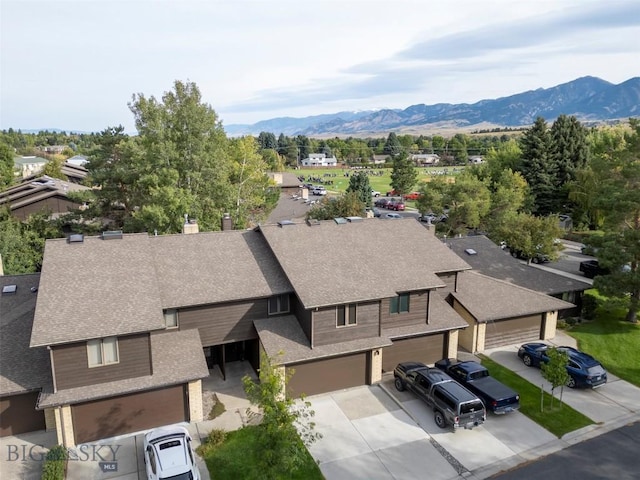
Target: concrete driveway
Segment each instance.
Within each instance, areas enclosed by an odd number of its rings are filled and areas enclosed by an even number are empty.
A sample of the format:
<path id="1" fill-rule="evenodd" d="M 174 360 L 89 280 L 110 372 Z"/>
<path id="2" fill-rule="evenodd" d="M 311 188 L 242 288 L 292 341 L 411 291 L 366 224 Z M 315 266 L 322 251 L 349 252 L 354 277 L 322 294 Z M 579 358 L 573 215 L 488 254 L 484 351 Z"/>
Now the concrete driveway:
<path id="1" fill-rule="evenodd" d="M 490 416 L 485 424 L 472 430 L 441 429 L 435 425 L 432 409 L 409 392 L 397 392 L 393 386 L 393 376 L 387 376 L 380 385 L 360 387 L 308 398 L 315 412 L 316 430 L 324 435 L 322 439 L 310 447 L 311 454 L 319 463 L 320 468 L 327 480 L 337 480 L 357 478 L 386 479 L 405 479 L 426 478 L 442 480 L 471 476 L 482 478 L 487 474 L 516 465 L 528 459 L 530 450 L 547 451 L 557 438 L 518 412 L 502 416 Z"/>

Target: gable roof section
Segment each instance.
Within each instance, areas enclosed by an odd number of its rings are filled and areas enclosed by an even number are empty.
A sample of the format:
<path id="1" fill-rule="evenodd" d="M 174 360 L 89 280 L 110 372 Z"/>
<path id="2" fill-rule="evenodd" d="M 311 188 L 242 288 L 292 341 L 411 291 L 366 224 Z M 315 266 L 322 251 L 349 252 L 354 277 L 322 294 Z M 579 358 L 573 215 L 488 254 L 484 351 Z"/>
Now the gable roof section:
<path id="1" fill-rule="evenodd" d="M 389 221 L 374 218 L 340 224 L 332 221 L 324 221 L 312 226 L 302 223 L 282 226 L 267 225 L 259 227 L 305 308 L 310 308 L 391 297 L 403 292 L 431 289 L 444 286 L 443 282 L 434 274 L 469 269 L 469 265 L 437 239 L 423 226 L 413 218 Z"/>
<path id="2" fill-rule="evenodd" d="M 50 345 L 147 331 L 164 328 L 159 290 L 150 242 L 147 234 L 131 234 L 117 240 L 103 240 L 99 237 L 85 237 L 82 243 L 67 243 L 66 239 L 46 240 L 40 287 L 30 346 Z"/>
<path id="3" fill-rule="evenodd" d="M 173 308 L 239 300 L 249 298 L 262 298 L 291 292 L 292 288 L 261 234 L 255 231 L 227 231 L 223 232 L 210 232 L 187 235 L 173 235 L 153 237 L 149 239 L 152 246 L 160 293 L 160 298 L 163 308 Z"/>
<path id="4" fill-rule="evenodd" d="M 45 347 L 33 348 L 29 347 L 30 338 L 40 277 L 40 273 L 39 274 L 17 275 L 0 276 L 0 291 L 6 285 L 16 285 L 16 293 L 6 294 L 0 293 L 0 339 L 2 346 L 0 350 L 0 396 L 47 388 L 51 388 L 52 382 L 49 352 Z"/>
<path id="5" fill-rule="evenodd" d="M 485 236 L 468 236 L 459 238 L 454 238 L 447 240 L 447 245 L 455 252 L 472 266 L 474 270 L 488 276 L 506 281 L 529 289 L 548 294 L 558 294 L 573 291 L 582 291 L 592 287 L 587 283 L 524 264 L 499 247 Z M 477 255 L 469 255 L 464 251 L 469 248 L 476 251 Z"/>
<path id="6" fill-rule="evenodd" d="M 572 308 L 574 305 L 559 299 L 475 272 L 461 272 L 458 276 L 457 291 L 450 294 L 465 307 L 478 322 L 485 322 Z"/>
<path id="7" fill-rule="evenodd" d="M 227 231 L 184 235 L 150 236 L 146 234 L 124 234 L 121 239 L 104 240 L 99 237 L 85 237 L 82 243 L 67 243 L 65 239 L 50 240 L 46 242 L 41 281 L 42 287 L 37 306 L 31 342 L 32 346 L 58 344 L 117 335 L 122 335 L 164 328 L 162 309 L 208 304 L 253 298 L 259 298 L 292 292 L 292 288 L 260 233 L 253 231 Z"/>
<path id="8" fill-rule="evenodd" d="M 89 190 L 89 187 L 46 176 L 30 177 L 30 179 L 0 192 L 0 205 L 9 205 L 10 209 L 12 210 L 44 200 L 51 197 L 66 197 L 69 191 L 76 191 Z"/>

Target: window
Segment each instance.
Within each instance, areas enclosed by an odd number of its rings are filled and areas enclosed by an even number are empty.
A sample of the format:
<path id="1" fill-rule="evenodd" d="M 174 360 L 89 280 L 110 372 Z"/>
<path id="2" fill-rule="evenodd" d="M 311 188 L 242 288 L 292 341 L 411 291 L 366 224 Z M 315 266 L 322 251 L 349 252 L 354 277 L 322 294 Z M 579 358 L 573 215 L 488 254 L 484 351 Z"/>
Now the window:
<path id="1" fill-rule="evenodd" d="M 178 326 L 178 317 L 177 310 L 173 309 L 169 309 L 164 311 L 164 316 L 165 324 L 166 328 L 177 328 Z"/>
<path id="2" fill-rule="evenodd" d="M 270 298 L 268 304 L 268 314 L 271 315 L 276 314 L 285 313 L 289 312 L 289 295 L 280 295 L 276 296 Z"/>
<path id="3" fill-rule="evenodd" d="M 93 367 L 117 363 L 119 362 L 118 351 L 117 337 L 107 337 L 109 338 L 89 340 L 87 343 L 88 359 L 89 367 Z"/>
<path id="4" fill-rule="evenodd" d="M 395 297 L 391 298 L 390 303 L 390 314 L 397 313 L 402 313 L 409 312 L 409 293 L 404 293 L 406 294 L 401 294 Z"/>
<path id="5" fill-rule="evenodd" d="M 353 325 L 357 325 L 357 313 L 356 304 L 350 304 L 346 305 L 341 305 L 337 307 L 336 312 L 336 325 L 339 327 Z"/>

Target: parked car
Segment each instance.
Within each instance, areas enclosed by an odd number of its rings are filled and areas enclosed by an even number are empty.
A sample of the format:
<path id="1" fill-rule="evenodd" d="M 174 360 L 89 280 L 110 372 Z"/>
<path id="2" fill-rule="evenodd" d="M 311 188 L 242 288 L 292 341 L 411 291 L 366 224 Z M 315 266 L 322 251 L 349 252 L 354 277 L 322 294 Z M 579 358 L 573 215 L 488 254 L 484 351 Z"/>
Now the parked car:
<path id="1" fill-rule="evenodd" d="M 585 277 L 593 279 L 595 276 L 606 275 L 610 273 L 608 269 L 600 266 L 598 260 L 587 260 L 580 262 L 579 271 L 583 273 Z"/>
<path id="2" fill-rule="evenodd" d="M 445 214 L 435 214 L 430 212 L 428 213 L 423 213 L 423 214 L 419 216 L 419 220 L 423 222 L 437 223 L 446 221 L 449 217 Z"/>
<path id="3" fill-rule="evenodd" d="M 400 214 L 396 213 L 385 213 L 383 217 L 383 218 L 392 219 L 401 219 L 402 217 Z"/>
<path id="4" fill-rule="evenodd" d="M 372 190 L 371 193 L 372 196 L 375 197 L 380 197 L 381 193 L 378 191 L 376 191 Z"/>
<path id="5" fill-rule="evenodd" d="M 419 192 L 411 192 L 411 193 L 404 195 L 404 199 L 413 201 L 418 200 L 419 197 L 420 199 L 421 193 Z"/>
<path id="6" fill-rule="evenodd" d="M 311 190 L 312 194 L 318 196 L 322 196 L 327 195 L 327 192 L 325 187 L 323 186 L 316 186 Z"/>
<path id="7" fill-rule="evenodd" d="M 403 201 L 399 199 L 395 199 L 393 200 L 388 205 L 387 203 L 387 208 L 391 210 L 398 211 L 404 211 L 405 209 L 405 205 Z"/>
<path id="8" fill-rule="evenodd" d="M 454 359 L 441 359 L 435 363 L 435 367 L 440 369 L 449 375 L 456 381 L 475 394 L 483 401 L 486 408 L 496 414 L 504 414 L 517 410 L 520 406 L 518 393 L 489 375 L 489 371 L 484 366 L 477 362 L 473 361 L 463 361 L 459 362 Z"/>
<path id="9" fill-rule="evenodd" d="M 371 212 L 371 215 L 376 218 L 378 218 L 381 216 L 382 212 L 377 207 L 374 207 L 370 208 L 366 208 L 367 212 Z M 369 214 L 368 216 L 370 216 Z"/>
<path id="10" fill-rule="evenodd" d="M 405 362 L 397 365 L 394 371 L 395 386 L 398 391 L 409 390 L 434 409 L 434 422 L 441 428 L 446 428 L 449 424 L 455 429 L 462 427 L 466 429 L 471 429 L 482 424 L 486 419 L 486 412 L 483 402 L 474 394 L 455 381 L 447 374 L 436 368 L 430 368 L 419 362 Z"/>
<path id="11" fill-rule="evenodd" d="M 193 480 L 200 480 L 200 474 L 195 461 L 195 456 L 191 443 L 191 438 L 186 428 L 179 426 L 156 428 L 145 435 L 143 444 L 145 465 L 148 479 L 153 480 L 160 479 Z"/>
<path id="12" fill-rule="evenodd" d="M 537 252 L 531 258 L 523 252 L 517 249 L 513 248 L 509 248 L 510 253 L 513 257 L 529 261 L 529 259 L 532 263 L 539 264 L 550 262 L 550 258 L 548 255 Z"/>
<path id="13" fill-rule="evenodd" d="M 603 385 L 607 382 L 607 373 L 601 363 L 591 356 L 574 348 L 566 346 L 561 346 L 557 349 L 567 353 L 568 357 L 567 372 L 570 378 L 567 384 L 570 388 L 582 387 L 593 388 Z M 540 342 L 524 343 L 518 350 L 518 355 L 526 366 L 540 367 L 541 363 L 547 363 L 549 359 L 546 353 L 550 346 Z"/>
<path id="14" fill-rule="evenodd" d="M 381 208 L 386 208 L 386 205 L 391 202 L 391 199 L 387 198 L 379 198 L 374 202 L 374 206 Z"/>

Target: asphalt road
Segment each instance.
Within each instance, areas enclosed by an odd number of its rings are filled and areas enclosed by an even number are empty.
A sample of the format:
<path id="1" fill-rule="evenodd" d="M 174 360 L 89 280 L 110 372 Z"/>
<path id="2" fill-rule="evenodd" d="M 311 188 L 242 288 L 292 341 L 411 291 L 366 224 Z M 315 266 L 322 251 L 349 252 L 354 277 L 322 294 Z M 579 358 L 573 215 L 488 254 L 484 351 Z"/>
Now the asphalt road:
<path id="1" fill-rule="evenodd" d="M 637 456 L 640 449 L 640 421 L 572 446 L 534 462 L 490 478 L 497 480 L 541 480 L 569 480 L 573 479 L 588 480 L 614 479 L 619 480 L 638 480 L 640 476 L 640 461 Z"/>

